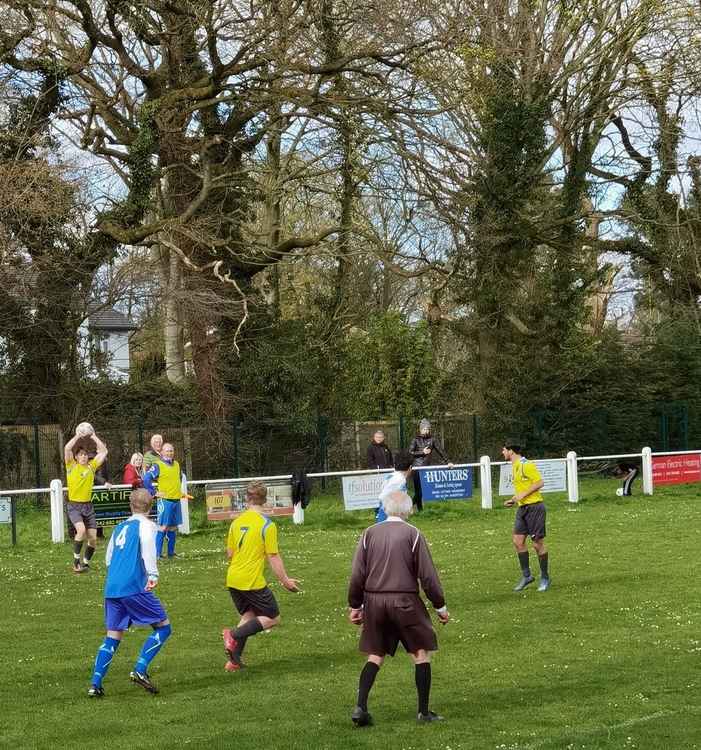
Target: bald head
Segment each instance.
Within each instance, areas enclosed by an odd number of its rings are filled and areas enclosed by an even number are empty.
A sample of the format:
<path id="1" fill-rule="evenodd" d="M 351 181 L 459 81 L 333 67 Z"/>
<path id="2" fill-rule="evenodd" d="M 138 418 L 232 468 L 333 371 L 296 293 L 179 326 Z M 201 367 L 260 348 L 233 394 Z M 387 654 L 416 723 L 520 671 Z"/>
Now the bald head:
<path id="1" fill-rule="evenodd" d="M 161 456 L 165 459 L 169 461 L 173 459 L 175 451 L 173 445 L 169 443 L 164 443 L 161 450 Z"/>

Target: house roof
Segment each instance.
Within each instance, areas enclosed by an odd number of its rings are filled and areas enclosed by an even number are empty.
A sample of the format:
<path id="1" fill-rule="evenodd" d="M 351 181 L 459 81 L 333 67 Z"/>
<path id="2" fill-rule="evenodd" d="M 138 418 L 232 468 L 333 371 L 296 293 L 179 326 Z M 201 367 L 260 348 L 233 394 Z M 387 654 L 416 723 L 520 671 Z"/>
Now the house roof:
<path id="1" fill-rule="evenodd" d="M 136 330 L 140 327 L 127 316 L 115 309 L 110 307 L 101 307 L 90 312 L 88 316 L 88 328 L 93 330 L 116 331 L 127 331 Z"/>

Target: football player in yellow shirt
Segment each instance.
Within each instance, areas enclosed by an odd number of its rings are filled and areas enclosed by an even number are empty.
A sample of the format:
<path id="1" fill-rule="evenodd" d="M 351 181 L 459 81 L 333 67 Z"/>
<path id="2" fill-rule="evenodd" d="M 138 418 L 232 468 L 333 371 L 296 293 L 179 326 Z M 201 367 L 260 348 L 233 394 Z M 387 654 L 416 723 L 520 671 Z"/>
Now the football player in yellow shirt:
<path id="1" fill-rule="evenodd" d="M 264 575 L 266 559 L 284 589 L 294 592 L 299 591 L 299 581 L 288 576 L 278 549 L 277 526 L 261 511 L 267 497 L 267 488 L 262 482 L 255 482 L 248 485 L 246 492 L 247 510 L 232 521 L 228 534 L 226 549 L 229 564 L 226 581 L 234 605 L 241 617 L 237 627 L 223 630 L 222 634 L 228 661 L 224 666 L 227 671 L 237 671 L 242 667 L 241 656 L 248 638 L 264 630 L 268 630 L 280 624 L 279 608 L 272 592 L 268 587 Z"/>
<path id="2" fill-rule="evenodd" d="M 96 517 L 91 499 L 96 470 L 103 464 L 108 453 L 106 446 L 94 432 L 89 435 L 76 435 L 64 446 L 64 457 L 66 468 L 68 497 L 67 504 L 67 514 L 76 531 L 74 539 L 73 570 L 76 574 L 89 571 L 89 565 L 96 548 L 97 530 Z M 91 460 L 84 442 L 91 439 L 95 443 L 97 453 Z M 82 543 L 87 535 L 87 542 L 84 557 L 81 562 Z M 75 444 L 80 440 L 81 444 Z"/>
<path id="3" fill-rule="evenodd" d="M 515 494 L 503 504 L 507 506 L 518 505 L 512 536 L 512 540 L 517 553 L 522 573 L 522 577 L 513 590 L 519 592 L 534 581 L 529 564 L 529 556 L 526 541 L 529 535 L 539 560 L 541 575 L 538 591 L 544 593 L 550 586 L 550 579 L 548 571 L 548 554 L 544 539 L 546 535 L 546 510 L 541 492 L 544 482 L 535 464 L 522 455 L 523 448 L 516 441 L 507 441 L 502 450 L 503 459 L 511 462 Z"/>

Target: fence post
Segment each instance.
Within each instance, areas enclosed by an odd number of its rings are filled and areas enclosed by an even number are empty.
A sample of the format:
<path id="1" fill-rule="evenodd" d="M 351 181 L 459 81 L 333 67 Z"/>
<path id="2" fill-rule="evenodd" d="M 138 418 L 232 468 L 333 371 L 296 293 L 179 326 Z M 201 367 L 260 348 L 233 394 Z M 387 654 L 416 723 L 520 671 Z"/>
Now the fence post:
<path id="1" fill-rule="evenodd" d="M 480 459 L 480 474 L 481 496 L 481 505 L 482 509 L 492 509 L 493 505 L 492 496 L 491 465 L 491 458 L 487 455 L 483 455 Z"/>
<path id="2" fill-rule="evenodd" d="M 642 472 L 643 494 L 646 495 L 653 495 L 653 482 L 652 459 L 652 452 L 650 447 L 644 447 L 642 450 Z"/>
<path id="3" fill-rule="evenodd" d="M 568 501 L 572 503 L 577 503 L 579 499 L 578 482 L 578 472 L 577 455 L 575 451 L 568 451 L 566 459 L 567 481 Z"/>
<path id="4" fill-rule="evenodd" d="M 181 498 L 180 502 L 181 506 L 182 523 L 179 527 L 179 531 L 184 534 L 189 534 L 191 530 L 190 527 L 189 500 Z M 185 498 L 188 494 L 187 479 L 184 475 L 181 480 L 181 495 Z"/>
<path id="5" fill-rule="evenodd" d="M 240 415 L 235 415 L 232 420 L 233 450 L 233 467 L 234 477 L 238 478 L 240 475 L 239 448 Z"/>
<path id="6" fill-rule="evenodd" d="M 401 451 L 406 449 L 406 447 L 405 416 L 400 415 L 399 420 L 399 443 Z"/>
<path id="7" fill-rule="evenodd" d="M 65 538 L 64 525 L 63 487 L 61 479 L 53 479 L 50 484 L 51 529 L 53 543 L 63 543 Z"/>

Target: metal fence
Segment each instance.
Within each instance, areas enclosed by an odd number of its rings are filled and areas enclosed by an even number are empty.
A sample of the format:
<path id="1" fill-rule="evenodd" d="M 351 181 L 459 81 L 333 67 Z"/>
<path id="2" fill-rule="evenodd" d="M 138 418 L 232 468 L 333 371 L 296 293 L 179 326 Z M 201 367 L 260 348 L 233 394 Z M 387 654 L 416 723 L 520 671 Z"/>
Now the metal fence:
<path id="1" fill-rule="evenodd" d="M 110 449 L 104 478 L 115 483 L 121 482 L 124 467 L 133 452 L 147 450 L 150 436 L 157 431 L 174 444 L 177 457 L 190 479 L 283 474 L 300 468 L 309 471 L 331 471 L 365 467 L 367 448 L 376 429 L 383 429 L 391 449 L 408 448 L 421 416 L 432 420 L 433 431 L 452 462 L 477 462 L 482 454 L 497 458 L 505 437 L 519 438 L 526 447 L 526 454 L 548 457 L 561 455 L 566 447 L 581 455 L 638 451 L 640 445 L 650 445 L 654 451 L 683 450 L 701 443 L 701 404 L 680 402 L 630 404 L 588 411 L 536 411 L 508 417 L 454 413 L 438 415 L 403 416 L 364 422 L 319 417 L 311 427 L 289 423 L 252 419 L 242 415 L 217 424 L 181 425 L 156 425 L 141 417 L 125 419 L 118 424 L 94 425 Z M 63 448 L 65 437 L 60 425 L 0 425 L 0 489 L 41 487 L 63 474 Z"/>

